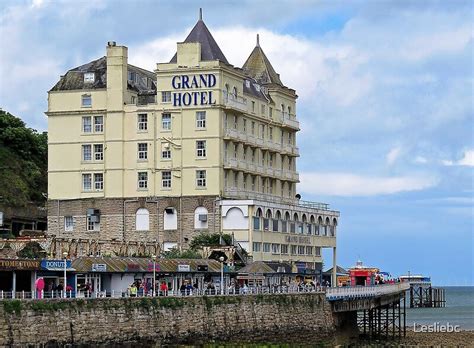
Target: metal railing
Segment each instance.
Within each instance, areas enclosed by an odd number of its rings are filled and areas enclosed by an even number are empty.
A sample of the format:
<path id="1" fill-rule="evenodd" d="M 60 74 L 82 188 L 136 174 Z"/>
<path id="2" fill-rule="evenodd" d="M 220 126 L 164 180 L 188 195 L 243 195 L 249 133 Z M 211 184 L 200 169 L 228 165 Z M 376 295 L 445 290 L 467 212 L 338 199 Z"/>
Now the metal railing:
<path id="1" fill-rule="evenodd" d="M 375 297 L 392 294 L 403 292 L 409 289 L 409 285 L 404 283 L 399 283 L 395 284 L 388 284 L 369 286 L 346 287 L 342 287 L 328 288 L 326 291 L 326 296 L 328 300 L 336 300 L 345 299 L 360 298 Z"/>
<path id="2" fill-rule="evenodd" d="M 287 294 L 310 293 L 325 293 L 326 297 L 329 301 L 362 298 L 371 298 L 403 292 L 409 289 L 409 284 L 405 283 L 397 283 L 395 284 L 389 284 L 370 286 L 344 287 L 336 287 L 332 288 L 319 286 L 301 285 L 296 284 L 287 286 L 276 285 L 264 286 L 254 286 L 237 288 L 233 286 L 226 287 L 221 291 L 218 285 L 214 288 L 198 289 L 190 289 L 162 291 L 156 291 L 154 294 L 152 290 L 147 291 L 137 290 L 137 292 L 131 292 L 130 289 L 121 291 L 102 291 L 90 292 L 78 291 L 77 293 L 73 291 L 30 292 L 24 291 L 15 293 L 4 291 L 0 291 L 0 300 L 17 299 L 52 299 L 75 298 L 112 298 L 145 297 L 170 296 L 174 297 L 195 296 L 249 295 L 256 294 Z"/>

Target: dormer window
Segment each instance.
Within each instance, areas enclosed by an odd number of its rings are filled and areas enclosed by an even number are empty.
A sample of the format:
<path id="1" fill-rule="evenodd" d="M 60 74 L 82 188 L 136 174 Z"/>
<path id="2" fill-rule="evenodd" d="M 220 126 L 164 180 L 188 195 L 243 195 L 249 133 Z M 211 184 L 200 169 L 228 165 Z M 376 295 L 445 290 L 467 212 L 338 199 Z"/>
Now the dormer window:
<path id="1" fill-rule="evenodd" d="M 93 83 L 95 80 L 95 74 L 92 72 L 87 72 L 89 73 L 84 73 L 84 83 Z"/>
<path id="2" fill-rule="evenodd" d="M 247 80 L 244 82 L 246 83 L 246 87 L 249 88 L 250 88 L 250 82 L 251 81 Z"/>

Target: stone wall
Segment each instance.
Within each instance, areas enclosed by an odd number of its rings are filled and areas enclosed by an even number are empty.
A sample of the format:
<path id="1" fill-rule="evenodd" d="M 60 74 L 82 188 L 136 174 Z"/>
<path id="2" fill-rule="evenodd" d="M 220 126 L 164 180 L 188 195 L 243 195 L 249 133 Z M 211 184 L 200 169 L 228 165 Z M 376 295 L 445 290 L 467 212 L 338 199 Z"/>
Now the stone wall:
<path id="1" fill-rule="evenodd" d="M 215 196 L 195 196 L 191 197 L 163 197 L 151 199 L 141 198 L 114 199 L 108 198 L 65 200 L 48 200 L 48 233 L 61 240 L 89 241 L 93 240 L 100 244 L 102 253 L 110 254 L 113 249 L 108 241 L 151 243 L 161 245 L 165 242 L 174 242 L 185 248 L 195 235 L 203 232 L 216 233 L 220 232 L 220 219 L 219 214 L 215 214 Z M 87 219 L 86 213 L 89 208 L 100 209 L 100 231 L 87 231 L 86 223 Z M 194 212 L 197 207 L 205 207 L 208 212 L 208 228 L 203 230 L 194 229 Z M 165 208 L 173 207 L 177 212 L 177 230 L 164 230 L 163 224 Z M 146 208 L 149 212 L 149 231 L 136 231 L 136 213 L 139 208 Z M 64 216 L 73 216 L 74 224 L 74 231 L 64 231 Z M 80 250 L 88 250 L 91 248 L 83 246 Z"/>
<path id="2" fill-rule="evenodd" d="M 308 339 L 313 340 L 330 336 L 335 332 L 337 320 L 323 294 L 317 293 L 303 294 L 259 295 L 174 298 L 170 297 L 125 299 L 29 300 L 0 301 L 0 346 L 39 344 L 60 345 L 70 343 L 93 345 L 135 341 L 163 344 L 208 342 L 212 341 L 257 342 L 287 342 L 296 335 L 307 335 Z"/>

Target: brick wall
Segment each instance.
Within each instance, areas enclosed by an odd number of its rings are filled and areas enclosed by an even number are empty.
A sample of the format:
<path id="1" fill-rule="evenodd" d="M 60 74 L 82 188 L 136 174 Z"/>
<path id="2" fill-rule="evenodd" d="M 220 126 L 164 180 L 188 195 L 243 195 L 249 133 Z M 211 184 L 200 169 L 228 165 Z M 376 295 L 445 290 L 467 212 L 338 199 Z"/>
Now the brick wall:
<path id="1" fill-rule="evenodd" d="M 169 297 L 134 299 L 47 300 L 13 301 L 0 301 L 0 346 L 54 344 L 61 345 L 68 343 L 85 344 L 109 344 L 129 341 L 150 342 L 161 344 L 194 343 L 204 343 L 213 340 L 224 342 L 228 341 L 241 342 L 290 342 L 292 337 L 305 337 L 313 343 L 319 339 L 331 335 L 335 332 L 337 319 L 333 316 L 330 305 L 326 300 L 324 294 L 310 293 L 287 295 L 259 295 L 216 297 L 173 298 Z"/>

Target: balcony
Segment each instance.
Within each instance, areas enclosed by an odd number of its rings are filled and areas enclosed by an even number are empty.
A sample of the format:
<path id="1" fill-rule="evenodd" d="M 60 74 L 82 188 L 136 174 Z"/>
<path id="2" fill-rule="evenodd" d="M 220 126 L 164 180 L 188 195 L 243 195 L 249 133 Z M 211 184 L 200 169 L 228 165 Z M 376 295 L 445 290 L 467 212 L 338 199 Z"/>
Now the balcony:
<path id="1" fill-rule="evenodd" d="M 224 197 L 228 198 L 241 199 L 250 199 L 263 201 L 268 202 L 288 204 L 294 205 L 296 201 L 295 199 L 287 198 L 259 192 L 240 189 L 241 188 L 229 187 L 225 187 L 224 190 Z"/>
<path id="2" fill-rule="evenodd" d="M 233 158 L 224 158 L 224 167 L 228 168 L 237 169 L 238 167 L 238 163 L 237 159 Z"/>
<path id="3" fill-rule="evenodd" d="M 297 130 L 301 129 L 299 127 L 299 121 L 296 120 L 296 115 L 292 114 L 290 114 L 287 112 L 281 112 L 281 118 L 283 125 Z"/>
<path id="4" fill-rule="evenodd" d="M 247 104 L 247 100 L 245 98 L 238 96 L 236 96 L 224 90 L 223 93 L 223 103 L 226 108 L 237 110 L 243 112 L 247 112 L 248 108 Z"/>

